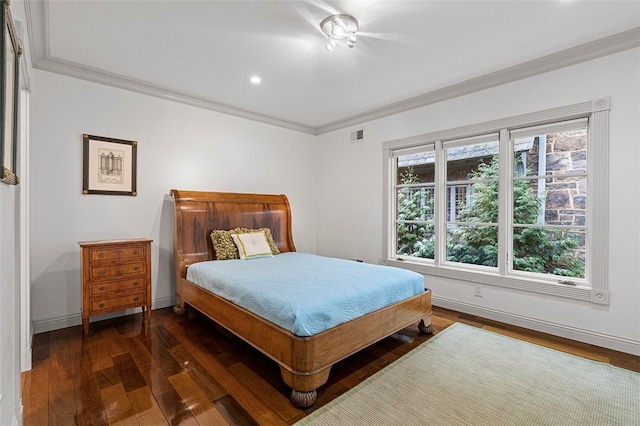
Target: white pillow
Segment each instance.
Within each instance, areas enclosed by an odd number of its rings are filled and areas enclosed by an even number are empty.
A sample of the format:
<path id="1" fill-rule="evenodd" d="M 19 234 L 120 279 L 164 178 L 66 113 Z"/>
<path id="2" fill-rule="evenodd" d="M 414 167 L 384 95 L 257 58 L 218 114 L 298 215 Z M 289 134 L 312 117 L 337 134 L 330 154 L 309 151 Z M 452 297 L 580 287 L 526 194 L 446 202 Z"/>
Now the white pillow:
<path id="1" fill-rule="evenodd" d="M 272 257 L 273 255 L 264 232 L 253 232 L 249 233 L 230 234 L 239 252 L 240 259 L 250 259 L 260 257 Z"/>

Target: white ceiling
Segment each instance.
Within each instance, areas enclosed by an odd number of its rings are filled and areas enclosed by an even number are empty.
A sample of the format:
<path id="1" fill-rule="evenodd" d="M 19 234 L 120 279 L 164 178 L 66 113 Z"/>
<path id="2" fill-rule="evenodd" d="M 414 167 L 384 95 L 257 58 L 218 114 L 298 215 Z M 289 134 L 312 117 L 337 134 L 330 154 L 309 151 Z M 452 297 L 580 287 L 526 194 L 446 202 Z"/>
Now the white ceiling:
<path id="1" fill-rule="evenodd" d="M 291 1 L 83 0 L 27 0 L 26 8 L 32 60 L 34 67 L 90 80 L 316 134 L 503 83 L 625 49 L 640 46 L 640 0 L 614 1 L 567 0 L 502 1 L 362 0 L 340 1 L 306 0 Z M 340 43 L 332 53 L 327 52 L 319 24 L 326 16 L 336 13 L 351 13 L 360 23 L 359 38 L 353 50 Z M 252 85 L 249 80 L 254 74 L 262 77 L 261 85 Z"/>

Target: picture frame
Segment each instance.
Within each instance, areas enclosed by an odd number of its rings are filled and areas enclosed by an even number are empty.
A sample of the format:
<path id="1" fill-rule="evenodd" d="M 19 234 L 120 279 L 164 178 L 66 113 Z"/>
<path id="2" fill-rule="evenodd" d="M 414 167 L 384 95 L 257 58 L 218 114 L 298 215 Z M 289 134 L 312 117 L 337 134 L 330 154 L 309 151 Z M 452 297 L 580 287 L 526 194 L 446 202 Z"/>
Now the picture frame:
<path id="1" fill-rule="evenodd" d="M 83 194 L 124 195 L 137 196 L 136 182 L 137 178 L 136 164 L 137 160 L 137 141 L 133 141 L 83 134 Z"/>
<path id="2" fill-rule="evenodd" d="M 0 37 L 0 59 L 2 70 L 0 78 L 0 182 L 16 185 L 20 182 L 17 175 L 18 131 L 18 117 L 19 89 L 20 57 L 22 53 L 22 48 L 18 39 L 9 5 L 9 0 L 0 0 L 2 2 L 0 16 L 2 30 Z"/>

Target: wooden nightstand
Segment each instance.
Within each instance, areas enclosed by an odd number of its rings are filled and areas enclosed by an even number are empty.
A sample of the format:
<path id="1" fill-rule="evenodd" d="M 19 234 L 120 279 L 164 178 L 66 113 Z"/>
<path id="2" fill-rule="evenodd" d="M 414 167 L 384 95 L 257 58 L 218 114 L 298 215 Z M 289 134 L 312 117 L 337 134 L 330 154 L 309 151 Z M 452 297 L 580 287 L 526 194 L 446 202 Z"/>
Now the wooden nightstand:
<path id="1" fill-rule="evenodd" d="M 84 241 L 79 242 L 81 250 L 82 310 L 83 337 L 88 337 L 90 316 L 96 315 L 138 307 L 142 308 L 144 324 L 149 325 L 151 310 L 151 239 L 125 239 L 123 240 Z"/>

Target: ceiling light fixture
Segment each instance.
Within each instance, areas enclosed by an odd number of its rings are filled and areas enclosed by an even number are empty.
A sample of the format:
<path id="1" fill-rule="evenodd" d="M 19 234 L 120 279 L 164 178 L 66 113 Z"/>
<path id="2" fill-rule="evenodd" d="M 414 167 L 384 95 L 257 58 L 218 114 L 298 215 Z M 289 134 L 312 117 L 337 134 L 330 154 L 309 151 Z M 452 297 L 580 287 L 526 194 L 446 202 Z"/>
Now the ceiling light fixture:
<path id="1" fill-rule="evenodd" d="M 327 17 L 321 22 L 320 27 L 323 33 L 327 36 L 328 40 L 326 46 L 327 51 L 332 52 L 336 45 L 336 40 L 346 40 L 349 47 L 353 48 L 357 40 L 358 21 L 353 16 L 345 14 L 338 14 Z"/>

